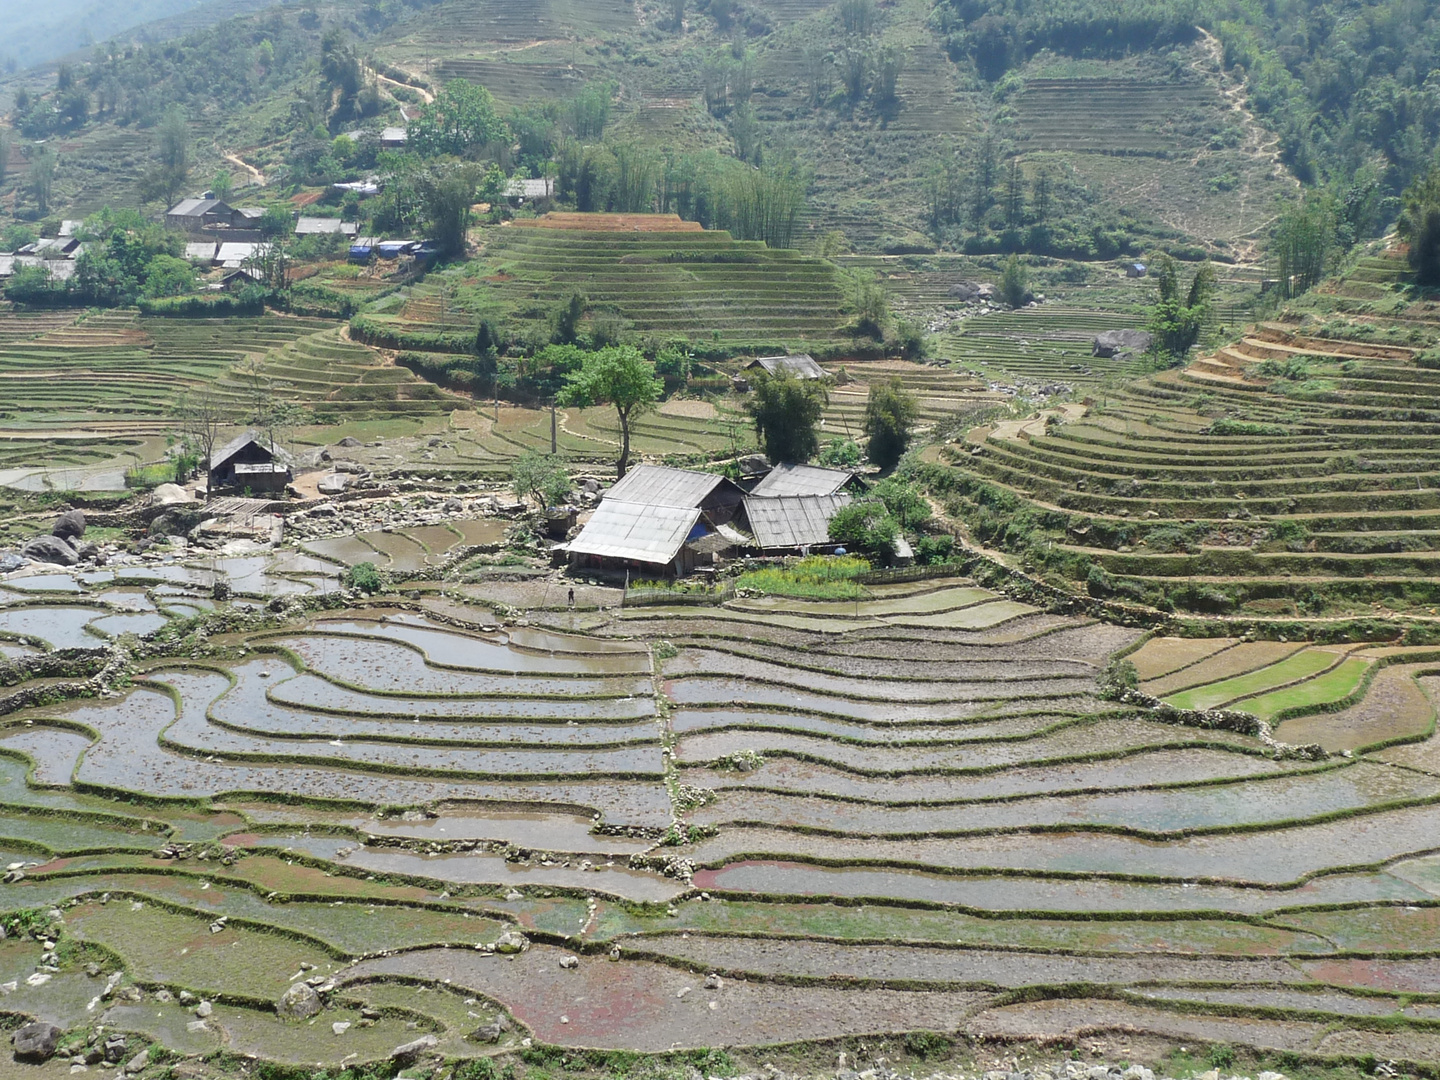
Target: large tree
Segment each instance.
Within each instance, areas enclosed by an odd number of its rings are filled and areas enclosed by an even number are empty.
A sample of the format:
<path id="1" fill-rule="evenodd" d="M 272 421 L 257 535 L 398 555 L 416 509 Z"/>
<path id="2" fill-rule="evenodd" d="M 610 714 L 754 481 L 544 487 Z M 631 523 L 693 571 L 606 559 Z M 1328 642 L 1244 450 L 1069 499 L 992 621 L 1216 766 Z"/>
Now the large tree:
<path id="1" fill-rule="evenodd" d="M 458 79 L 448 83 L 410 126 L 408 131 L 407 148 L 424 157 L 449 155 L 458 156 L 474 156 L 493 144 L 507 142 L 511 136 L 508 127 L 497 113 L 490 92 L 483 87 Z"/>
<path id="2" fill-rule="evenodd" d="M 801 380 L 783 368 L 774 375 L 759 369 L 751 382 L 751 395 L 745 406 L 755 425 L 757 436 L 770 461 L 804 463 L 819 453 L 818 427 L 828 400 L 828 389 L 821 380 Z"/>
<path id="3" fill-rule="evenodd" d="M 188 181 L 191 169 L 190 136 L 184 113 L 178 105 L 172 105 L 156 130 L 155 159 L 143 176 L 142 183 L 146 197 L 162 201 L 168 207 L 173 205 Z"/>
<path id="4" fill-rule="evenodd" d="M 869 440 L 867 454 L 871 461 L 882 469 L 892 469 L 899 461 L 909 444 L 912 428 L 918 419 L 919 411 L 915 397 L 907 391 L 899 377 L 889 381 L 871 383 L 864 420 L 864 431 Z"/>
<path id="5" fill-rule="evenodd" d="M 621 451 L 617 466 L 617 478 L 623 478 L 629 465 L 631 421 L 652 408 L 659 399 L 663 389 L 663 382 L 656 377 L 654 366 L 636 347 L 620 345 L 612 346 L 586 354 L 579 369 L 569 375 L 557 401 L 562 406 L 586 407 L 599 404 L 611 404 L 616 410 L 621 429 Z"/>
<path id="6" fill-rule="evenodd" d="M 1423 285 L 1440 285 L 1440 166 L 1432 166 L 1428 173 L 1418 179 L 1404 192 L 1402 213 L 1399 222 L 1399 231 L 1409 245 L 1409 261 L 1417 276 L 1417 281 Z"/>
<path id="7" fill-rule="evenodd" d="M 1152 349 L 1174 361 L 1182 360 L 1197 340 L 1209 311 L 1214 284 L 1214 272 L 1209 263 L 1203 263 L 1195 271 L 1188 289 L 1182 292 L 1178 268 L 1170 256 L 1162 256 L 1155 271 L 1157 286 L 1156 303 L 1152 306 L 1147 328 L 1153 335 Z"/>

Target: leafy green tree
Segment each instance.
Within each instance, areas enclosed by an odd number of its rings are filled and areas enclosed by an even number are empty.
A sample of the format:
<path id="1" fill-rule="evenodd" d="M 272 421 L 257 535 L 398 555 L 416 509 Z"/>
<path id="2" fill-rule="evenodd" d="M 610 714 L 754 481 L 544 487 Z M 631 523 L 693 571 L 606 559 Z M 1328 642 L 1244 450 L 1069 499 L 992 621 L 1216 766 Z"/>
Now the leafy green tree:
<path id="1" fill-rule="evenodd" d="M 569 375 L 558 400 L 559 405 L 581 407 L 607 403 L 616 409 L 622 436 L 621 451 L 617 464 L 617 478 L 623 478 L 629 463 L 632 420 L 654 407 L 663 390 L 663 384 L 655 375 L 654 366 L 634 347 L 621 345 L 606 348 L 585 355 L 579 370 Z"/>
<path id="2" fill-rule="evenodd" d="M 221 168 L 212 179 L 210 186 L 215 198 L 222 201 L 227 201 L 231 196 L 233 185 L 233 178 L 228 169 Z"/>
<path id="3" fill-rule="evenodd" d="M 476 165 L 465 163 L 448 163 L 435 166 L 416 175 L 416 188 L 431 237 L 439 248 L 442 257 L 452 257 L 465 252 L 471 218 L 471 207 L 475 200 L 477 190 L 485 175 Z"/>
<path id="4" fill-rule="evenodd" d="M 783 369 L 774 375 L 757 368 L 745 409 L 753 420 L 759 441 L 770 461 L 777 464 L 782 462 L 805 463 L 819 452 L 818 426 L 828 403 L 828 389 L 821 380 L 802 380 Z"/>
<path id="5" fill-rule="evenodd" d="M 142 176 L 142 188 L 147 198 L 157 199 L 168 207 L 173 205 L 188 182 L 191 168 L 190 137 L 183 110 L 177 105 L 172 105 L 166 112 L 156 131 L 155 159 Z"/>
<path id="6" fill-rule="evenodd" d="M 153 298 L 186 294 L 195 291 L 196 279 L 193 267 L 185 260 L 169 255 L 161 254 L 155 256 L 148 265 L 142 295 Z"/>
<path id="7" fill-rule="evenodd" d="M 572 489 L 569 473 L 563 458 L 535 451 L 525 451 L 512 466 L 512 490 L 518 497 L 531 496 L 540 504 L 542 510 L 564 501 Z"/>
<path id="8" fill-rule="evenodd" d="M 839 10 L 842 26 L 847 34 L 868 35 L 874 30 L 876 18 L 876 9 L 874 0 L 840 0 Z"/>
<path id="9" fill-rule="evenodd" d="M 587 305 L 587 298 L 578 290 L 573 290 L 555 309 L 551 316 L 552 330 L 552 339 L 555 343 L 564 345 L 574 343 L 578 336 Z"/>
<path id="10" fill-rule="evenodd" d="M 31 159 L 28 181 L 29 192 L 36 205 L 38 212 L 43 216 L 49 212 L 57 161 L 55 152 L 48 145 L 40 148 Z"/>
<path id="11" fill-rule="evenodd" d="M 903 529 L 914 530 L 922 527 L 931 520 L 933 513 L 932 507 L 916 484 L 899 476 L 891 476 L 875 484 L 870 493 L 874 498 L 878 498 Z"/>
<path id="12" fill-rule="evenodd" d="M 844 545 L 852 551 L 857 551 L 887 561 L 893 558 L 900 533 L 899 524 L 881 502 L 862 502 L 843 507 L 834 514 L 829 523 L 828 533 L 832 542 Z"/>
<path id="13" fill-rule="evenodd" d="M 1281 215 L 1271 247 L 1271 253 L 1282 296 L 1288 298 L 1300 295 L 1319 283 L 1324 275 L 1328 256 L 1335 241 L 1335 220 L 1329 200 L 1308 196 L 1303 202 L 1292 206 Z"/>
<path id="14" fill-rule="evenodd" d="M 1432 166 L 1428 172 L 1417 179 L 1404 192 L 1402 213 L 1399 220 L 1399 233 L 1409 244 L 1409 261 L 1420 284 L 1429 286 L 1440 285 L 1440 166 Z"/>
<path id="15" fill-rule="evenodd" d="M 864 420 L 864 432 L 868 438 L 867 455 L 871 461 L 882 469 L 893 469 L 909 446 L 912 428 L 919 417 L 918 405 L 913 395 L 908 392 L 899 377 L 891 380 L 871 383 Z"/>
<path id="16" fill-rule="evenodd" d="M 1003 301 L 1012 308 L 1022 307 L 1029 299 L 1028 273 L 1016 255 L 1011 255 L 1004 265 L 1000 287 L 1000 294 Z"/>
<path id="17" fill-rule="evenodd" d="M 457 78 L 447 84 L 430 104 L 423 107 L 419 116 L 409 127 L 407 147 L 422 157 L 453 156 L 472 156 L 495 144 L 508 142 L 510 134 L 509 128 L 497 113 L 490 93 L 485 88 Z"/>
<path id="18" fill-rule="evenodd" d="M 1203 263 L 1196 269 L 1188 289 L 1182 292 L 1177 265 L 1169 256 L 1162 256 L 1155 269 L 1157 288 L 1156 302 L 1151 308 L 1147 327 L 1154 339 L 1151 349 L 1173 361 L 1180 361 L 1196 343 L 1209 311 L 1214 285 L 1214 271 L 1209 263 Z"/>

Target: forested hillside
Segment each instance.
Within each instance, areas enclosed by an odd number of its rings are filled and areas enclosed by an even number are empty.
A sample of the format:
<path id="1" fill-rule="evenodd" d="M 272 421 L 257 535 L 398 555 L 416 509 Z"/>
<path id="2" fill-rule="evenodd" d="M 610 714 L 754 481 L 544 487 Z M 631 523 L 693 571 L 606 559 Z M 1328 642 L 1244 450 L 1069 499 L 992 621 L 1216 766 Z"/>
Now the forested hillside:
<path id="1" fill-rule="evenodd" d="M 274 9 L 148 45 L 166 24 L 104 42 L 41 93 L 22 88 L 8 119 L 14 133 L 0 159 L 0 202 L 21 221 L 139 202 L 155 207 L 169 191 L 149 183 L 161 154 L 158 132 L 167 107 L 180 107 L 197 179 L 224 166 L 239 184 L 259 176 L 293 186 L 355 179 L 375 166 L 375 154 L 331 143 L 360 126 L 375 134 L 458 78 L 490 92 L 510 137 L 466 149 L 511 173 L 556 175 L 560 201 L 581 210 L 667 212 L 734 229 L 715 197 L 733 168 L 748 166 L 798 201 L 787 241 L 824 252 L 952 250 L 1099 259 L 1164 251 L 1251 259 L 1301 183 L 1325 191 L 1350 243 L 1395 220 L 1401 192 L 1432 158 L 1440 125 L 1440 18 L 1419 0 L 1252 3 L 1239 0 L 1071 0 L 1044 4 L 1018 0 L 677 0 L 580 4 L 565 0 L 342 3 Z"/>

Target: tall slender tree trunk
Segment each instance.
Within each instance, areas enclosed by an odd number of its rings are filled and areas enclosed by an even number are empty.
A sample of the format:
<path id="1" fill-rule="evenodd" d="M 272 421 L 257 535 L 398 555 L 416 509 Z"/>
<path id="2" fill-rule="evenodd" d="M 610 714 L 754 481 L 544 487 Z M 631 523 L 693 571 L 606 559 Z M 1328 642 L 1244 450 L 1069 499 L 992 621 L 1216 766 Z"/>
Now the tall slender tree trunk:
<path id="1" fill-rule="evenodd" d="M 630 440 L 629 417 L 628 410 L 617 410 L 621 426 L 622 442 L 621 454 L 617 465 L 617 480 L 624 478 L 627 470 L 630 451 Z"/>

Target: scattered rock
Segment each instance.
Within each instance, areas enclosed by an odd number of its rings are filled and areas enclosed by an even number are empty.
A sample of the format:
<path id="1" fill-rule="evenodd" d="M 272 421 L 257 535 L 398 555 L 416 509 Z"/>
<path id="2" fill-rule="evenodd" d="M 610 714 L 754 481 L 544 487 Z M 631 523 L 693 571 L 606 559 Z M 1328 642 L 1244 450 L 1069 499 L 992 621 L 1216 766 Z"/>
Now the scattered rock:
<path id="1" fill-rule="evenodd" d="M 61 514 L 52 527 L 52 535 L 62 539 L 78 539 L 84 536 L 86 529 L 86 519 L 82 510 L 74 509 Z"/>
<path id="2" fill-rule="evenodd" d="M 292 985 L 279 999 L 276 1004 L 277 1015 L 284 1019 L 307 1019 L 319 1013 L 322 1007 L 319 995 L 314 988 L 303 982 L 299 982 Z"/>
<path id="3" fill-rule="evenodd" d="M 337 442 L 335 445 L 348 448 L 358 447 L 362 445 L 359 440 L 351 436 L 346 436 Z"/>
<path id="4" fill-rule="evenodd" d="M 395 1048 L 390 1055 L 391 1060 L 402 1063 L 414 1062 L 423 1054 L 435 1048 L 440 1041 L 434 1034 L 427 1034 L 415 1040 Z"/>
<path id="5" fill-rule="evenodd" d="M 18 1029 L 12 1037 L 15 1057 L 21 1060 L 40 1062 L 48 1060 L 55 1052 L 59 1039 L 63 1032 L 61 1028 L 48 1022 L 41 1021 L 28 1024 Z"/>
<path id="6" fill-rule="evenodd" d="M 335 1035 L 340 1035 L 347 1031 L 352 1026 L 350 1022 L 336 1022 L 332 1024 L 332 1030 Z"/>
<path id="7" fill-rule="evenodd" d="M 18 554 L 11 552 L 0 553 L 0 573 L 8 573 L 21 568 L 25 565 L 27 560 Z"/>
<path id="8" fill-rule="evenodd" d="M 507 930 L 495 941 L 495 951 L 500 954 L 509 955 L 521 953 L 527 950 L 530 945 L 529 939 L 522 933 L 516 930 Z"/>
<path id="9" fill-rule="evenodd" d="M 705 989 L 710 990 L 721 989 L 722 981 L 718 975 L 719 974 L 711 973 L 706 978 L 703 985 Z"/>
<path id="10" fill-rule="evenodd" d="M 149 1048 L 146 1048 L 134 1056 L 125 1066 L 125 1071 L 132 1074 L 141 1072 L 145 1069 L 149 1062 Z"/>
<path id="11" fill-rule="evenodd" d="M 503 1016 L 490 1023 L 479 1027 L 466 1037 L 471 1041 L 492 1044 L 497 1043 L 505 1031 L 509 1030 L 509 1024 Z"/>
<path id="12" fill-rule="evenodd" d="M 317 492 L 322 495 L 340 495 L 350 483 L 351 478 L 349 474 L 341 472 L 333 472 L 321 478 L 317 483 Z"/>
<path id="13" fill-rule="evenodd" d="M 558 965 L 563 969 L 574 969 L 579 967 L 579 958 L 573 955 L 566 955 L 561 958 Z"/>
<path id="14" fill-rule="evenodd" d="M 202 1019 L 207 1018 L 212 1015 L 213 1011 L 212 1003 L 208 1001 L 201 1001 L 198 1006 L 194 1009 L 194 1013 L 197 1017 Z"/>

